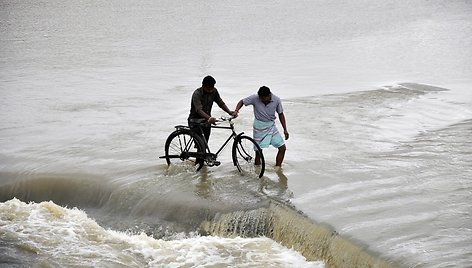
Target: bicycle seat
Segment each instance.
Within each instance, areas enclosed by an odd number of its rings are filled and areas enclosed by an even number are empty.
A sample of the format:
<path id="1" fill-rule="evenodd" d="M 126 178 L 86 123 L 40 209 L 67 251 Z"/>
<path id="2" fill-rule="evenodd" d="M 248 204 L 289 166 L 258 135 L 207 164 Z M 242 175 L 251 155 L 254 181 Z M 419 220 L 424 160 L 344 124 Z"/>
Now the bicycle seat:
<path id="1" fill-rule="evenodd" d="M 178 130 L 183 129 L 189 129 L 189 126 L 181 125 L 177 125 L 173 127 L 176 127 L 174 128 Z"/>

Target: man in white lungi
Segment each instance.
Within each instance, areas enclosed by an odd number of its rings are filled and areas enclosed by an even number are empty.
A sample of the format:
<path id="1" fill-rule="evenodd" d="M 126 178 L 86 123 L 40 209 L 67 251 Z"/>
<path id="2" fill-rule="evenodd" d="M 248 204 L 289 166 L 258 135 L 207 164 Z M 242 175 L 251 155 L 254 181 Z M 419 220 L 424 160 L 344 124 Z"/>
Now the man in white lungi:
<path id="1" fill-rule="evenodd" d="M 275 123 L 276 117 L 276 113 L 278 114 L 280 122 L 284 130 L 285 141 L 290 137 L 287 129 L 285 116 L 284 116 L 282 104 L 280 98 L 271 93 L 270 89 L 263 85 L 258 91 L 258 93 L 247 97 L 239 101 L 234 112 L 236 116 L 243 105 L 245 106 L 252 105 L 254 113 L 253 135 L 254 139 L 262 149 L 267 148 L 271 145 L 278 149 L 278 152 L 276 158 L 276 167 L 281 167 L 285 155 L 286 147 L 284 140 L 278 130 Z M 261 162 L 256 155 L 255 165 Z"/>

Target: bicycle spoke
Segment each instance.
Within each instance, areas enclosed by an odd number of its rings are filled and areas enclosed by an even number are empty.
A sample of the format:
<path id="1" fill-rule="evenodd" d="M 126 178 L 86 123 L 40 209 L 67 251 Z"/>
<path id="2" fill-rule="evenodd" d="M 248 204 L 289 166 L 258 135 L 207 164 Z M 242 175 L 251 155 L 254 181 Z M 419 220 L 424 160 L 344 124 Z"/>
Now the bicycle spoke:
<path id="1" fill-rule="evenodd" d="M 196 158 L 203 150 L 201 145 L 189 130 L 180 130 L 172 133 L 166 142 L 166 160 L 169 165 L 180 166 L 188 166 L 195 167 L 199 169 L 203 163 L 199 160 L 202 158 Z"/>

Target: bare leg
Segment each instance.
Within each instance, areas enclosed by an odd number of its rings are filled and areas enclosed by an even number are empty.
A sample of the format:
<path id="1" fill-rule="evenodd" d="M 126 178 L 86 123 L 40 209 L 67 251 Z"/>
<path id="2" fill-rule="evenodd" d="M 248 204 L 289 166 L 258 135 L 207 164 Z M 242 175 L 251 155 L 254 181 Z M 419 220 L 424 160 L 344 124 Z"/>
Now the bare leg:
<path id="1" fill-rule="evenodd" d="M 256 151 L 256 155 L 254 164 L 257 165 L 261 165 L 261 163 L 260 156 L 258 151 Z"/>
<path id="2" fill-rule="evenodd" d="M 278 148 L 278 152 L 276 158 L 276 166 L 281 166 L 284 159 L 286 148 L 285 144 L 284 146 L 283 144 L 282 146 Z"/>

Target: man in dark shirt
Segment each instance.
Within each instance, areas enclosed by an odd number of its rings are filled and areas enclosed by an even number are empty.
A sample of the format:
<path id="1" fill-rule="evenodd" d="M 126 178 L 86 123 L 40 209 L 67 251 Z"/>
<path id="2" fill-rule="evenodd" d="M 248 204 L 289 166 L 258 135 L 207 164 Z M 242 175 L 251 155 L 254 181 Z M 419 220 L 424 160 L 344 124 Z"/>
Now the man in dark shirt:
<path id="1" fill-rule="evenodd" d="M 195 90 L 192 96 L 190 112 L 188 119 L 189 126 L 192 127 L 195 123 L 200 121 L 205 120 L 210 124 L 215 124 L 216 118 L 212 117 L 211 113 L 213 102 L 216 102 L 220 108 L 230 115 L 236 114 L 229 109 L 221 98 L 219 92 L 215 87 L 216 81 L 212 76 L 206 76 L 202 82 L 202 87 Z M 206 126 L 208 127 L 203 127 L 204 136 L 208 142 L 211 130 L 210 125 Z"/>

